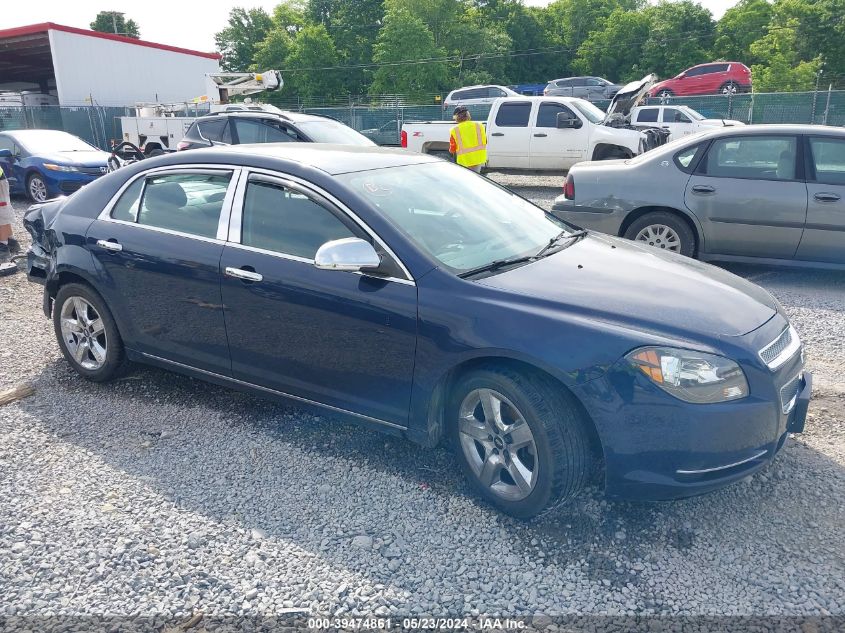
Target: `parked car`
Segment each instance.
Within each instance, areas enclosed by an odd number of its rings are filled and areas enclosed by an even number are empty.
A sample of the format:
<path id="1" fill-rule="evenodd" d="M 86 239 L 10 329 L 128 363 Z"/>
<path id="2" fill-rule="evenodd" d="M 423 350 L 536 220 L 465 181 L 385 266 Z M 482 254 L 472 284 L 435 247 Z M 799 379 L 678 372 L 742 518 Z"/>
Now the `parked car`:
<path id="1" fill-rule="evenodd" d="M 42 202 L 51 198 L 70 194 L 108 172 L 107 162 L 109 154 L 66 132 L 54 130 L 29 129 L 25 130 L 13 130 L 0 132 L 0 165 L 8 177 L 11 194 L 26 194 L 33 202 Z"/>
<path id="2" fill-rule="evenodd" d="M 374 142 L 350 127 L 330 118 L 291 112 L 274 113 L 258 111 L 237 110 L 206 115 L 198 119 L 193 123 L 177 146 L 177 150 L 193 149 L 215 145 L 290 142 L 308 142 L 368 146 L 375 146 Z"/>
<path id="3" fill-rule="evenodd" d="M 631 157 L 664 143 L 669 133 L 657 127 L 649 130 L 634 129 L 627 121 L 627 113 L 644 97 L 655 76 L 651 75 L 638 82 L 632 82 L 618 92 L 606 113 L 586 100 L 570 97 L 508 97 L 495 100 L 486 122 L 488 162 L 486 168 L 490 170 L 538 170 L 557 171 L 564 170 L 583 160 L 599 160 Z M 413 151 L 441 155 L 448 151 L 452 121 L 410 123 L 402 125 L 401 146 Z"/>
<path id="4" fill-rule="evenodd" d="M 491 104 L 498 98 L 512 96 L 521 96 L 517 92 L 505 86 L 493 85 L 481 85 L 461 88 L 453 91 L 448 94 L 442 105 L 444 113 L 451 117 L 452 110 L 458 106 L 484 105 Z"/>
<path id="5" fill-rule="evenodd" d="M 842 128 L 802 125 L 756 125 L 719 129 L 683 138 L 630 161 L 609 163 L 581 163 L 569 171 L 563 195 L 557 198 L 554 205 L 556 215 L 581 227 L 616 235 L 705 260 L 758 261 L 785 263 L 845 265 L 845 132 Z"/>
<path id="6" fill-rule="evenodd" d="M 544 96 L 564 96 L 581 98 L 591 101 L 612 99 L 622 86 L 600 77 L 572 77 L 553 80 L 549 81 L 543 92 Z"/>
<path id="7" fill-rule="evenodd" d="M 630 124 L 636 128 L 649 129 L 656 125 L 670 131 L 669 141 L 698 132 L 721 127 L 741 126 L 745 123 L 735 120 L 716 118 L 707 118 L 695 110 L 687 106 L 677 105 L 650 105 L 634 107 L 630 114 Z"/>
<path id="8" fill-rule="evenodd" d="M 692 67 L 682 72 L 673 78 L 665 80 L 655 85 L 650 92 L 650 96 L 668 97 L 673 96 L 686 96 L 708 94 L 733 94 L 743 92 L 750 92 L 752 88 L 752 78 L 750 69 L 745 65 L 739 62 L 713 62 Z"/>
<path id="9" fill-rule="evenodd" d="M 402 121 L 398 119 L 393 119 L 382 123 L 378 127 L 365 129 L 361 129 L 360 133 L 378 145 L 390 145 L 394 146 L 399 145 L 399 140 L 401 129 Z"/>
<path id="10" fill-rule="evenodd" d="M 802 430 L 812 382 L 804 371 L 800 338 L 775 299 L 764 290 L 725 271 L 634 242 L 578 231 L 482 176 L 433 157 L 392 149 L 286 144 L 180 152 L 134 164 L 112 173 L 67 200 L 35 206 L 23 222 L 33 238 L 27 264 L 29 279 L 44 284 L 44 307 L 66 360 L 83 377 L 97 382 L 114 378 L 130 360 L 147 363 L 260 395 L 297 400 L 429 446 L 448 441 L 479 494 L 505 513 L 527 519 L 575 495 L 599 462 L 608 494 L 641 499 L 665 499 L 699 494 L 748 476 L 773 460 L 789 433 Z"/>

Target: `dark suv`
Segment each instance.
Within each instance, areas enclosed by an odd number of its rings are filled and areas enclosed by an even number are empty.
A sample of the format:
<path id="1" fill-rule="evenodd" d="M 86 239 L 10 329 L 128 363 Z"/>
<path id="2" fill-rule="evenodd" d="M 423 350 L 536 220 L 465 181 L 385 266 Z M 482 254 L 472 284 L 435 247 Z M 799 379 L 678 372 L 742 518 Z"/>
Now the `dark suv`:
<path id="1" fill-rule="evenodd" d="M 373 146 L 375 143 L 355 130 L 333 119 L 317 116 L 291 112 L 276 113 L 257 111 L 229 111 L 203 116 L 193 123 L 182 140 L 177 145 L 178 150 L 194 149 L 218 145 L 288 142 L 301 142 L 332 143 L 346 145 Z"/>

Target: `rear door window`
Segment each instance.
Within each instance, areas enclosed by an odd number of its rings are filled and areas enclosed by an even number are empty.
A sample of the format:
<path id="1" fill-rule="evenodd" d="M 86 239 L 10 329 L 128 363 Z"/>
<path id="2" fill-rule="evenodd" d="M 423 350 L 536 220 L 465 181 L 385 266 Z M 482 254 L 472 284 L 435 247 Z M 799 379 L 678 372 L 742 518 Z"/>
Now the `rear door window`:
<path id="1" fill-rule="evenodd" d="M 527 127 L 529 121 L 531 110 L 531 102 L 517 102 L 515 103 L 501 103 L 497 114 L 495 124 L 500 127 Z"/>
<path id="2" fill-rule="evenodd" d="M 143 225 L 210 239 L 216 238 L 220 215 L 232 175 L 229 171 L 214 172 L 159 174 L 143 179 L 143 188 L 134 184 L 128 188 L 113 210 L 112 217 Z"/>
<path id="3" fill-rule="evenodd" d="M 746 137 L 733 137 L 718 139 L 713 142 L 699 169 L 705 175 L 717 177 L 789 181 L 796 179 L 797 151 L 797 138 L 792 136 L 750 136 Z"/>

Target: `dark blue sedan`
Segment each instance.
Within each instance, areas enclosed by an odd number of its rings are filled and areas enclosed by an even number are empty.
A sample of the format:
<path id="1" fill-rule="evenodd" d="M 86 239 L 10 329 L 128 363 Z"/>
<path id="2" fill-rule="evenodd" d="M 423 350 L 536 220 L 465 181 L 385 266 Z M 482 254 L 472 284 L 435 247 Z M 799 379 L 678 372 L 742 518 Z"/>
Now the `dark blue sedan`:
<path id="1" fill-rule="evenodd" d="M 71 198 L 32 207 L 24 222 L 34 241 L 28 256 L 28 278 L 45 285 L 44 303 L 66 360 L 85 378 L 100 382 L 117 376 L 130 360 L 155 365 L 227 386 L 319 406 L 429 447 L 448 441 L 480 494 L 503 512 L 522 518 L 531 517 L 572 497 L 598 469 L 608 494 L 639 499 L 667 499 L 699 494 L 743 478 L 773 460 L 789 433 L 803 430 L 812 377 L 803 370 L 802 343 L 774 298 L 762 289 L 720 269 L 644 245 L 574 229 L 487 179 L 438 159 L 397 150 L 285 144 L 195 150 L 140 162 L 98 180 Z"/>
<path id="2" fill-rule="evenodd" d="M 0 132 L 0 166 L 8 176 L 11 194 L 25 194 L 35 202 L 42 202 L 52 198 L 70 194 L 108 172 L 107 163 L 109 154 L 66 132 L 53 130 L 16 130 Z"/>

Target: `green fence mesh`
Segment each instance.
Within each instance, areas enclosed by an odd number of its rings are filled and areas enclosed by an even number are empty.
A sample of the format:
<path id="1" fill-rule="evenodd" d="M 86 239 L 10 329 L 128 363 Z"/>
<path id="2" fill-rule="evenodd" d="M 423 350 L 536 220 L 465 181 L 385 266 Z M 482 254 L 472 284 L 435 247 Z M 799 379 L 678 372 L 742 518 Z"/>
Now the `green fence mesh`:
<path id="1" fill-rule="evenodd" d="M 687 105 L 709 118 L 722 118 L 738 120 L 747 123 L 779 123 L 845 125 L 845 90 L 825 92 L 771 93 L 685 97 L 672 97 L 665 100 L 649 99 L 648 104 L 664 103 Z M 45 106 L 35 107 L 0 107 L 0 130 L 11 129 L 44 128 L 64 130 L 106 150 L 111 141 L 121 137 L 119 116 L 133 116 L 134 109 L 96 106 L 74 107 Z M 349 125 L 381 145 L 399 145 L 402 124 L 408 122 L 451 119 L 451 113 L 444 110 L 441 105 L 407 105 L 400 99 L 392 105 L 357 105 L 353 103 L 328 107 L 308 107 L 301 105 L 295 108 L 303 112 L 330 117 Z M 474 120 L 485 120 L 489 112 L 489 106 L 469 106 Z M 595 103 L 598 107 L 606 109 L 607 101 Z"/>

